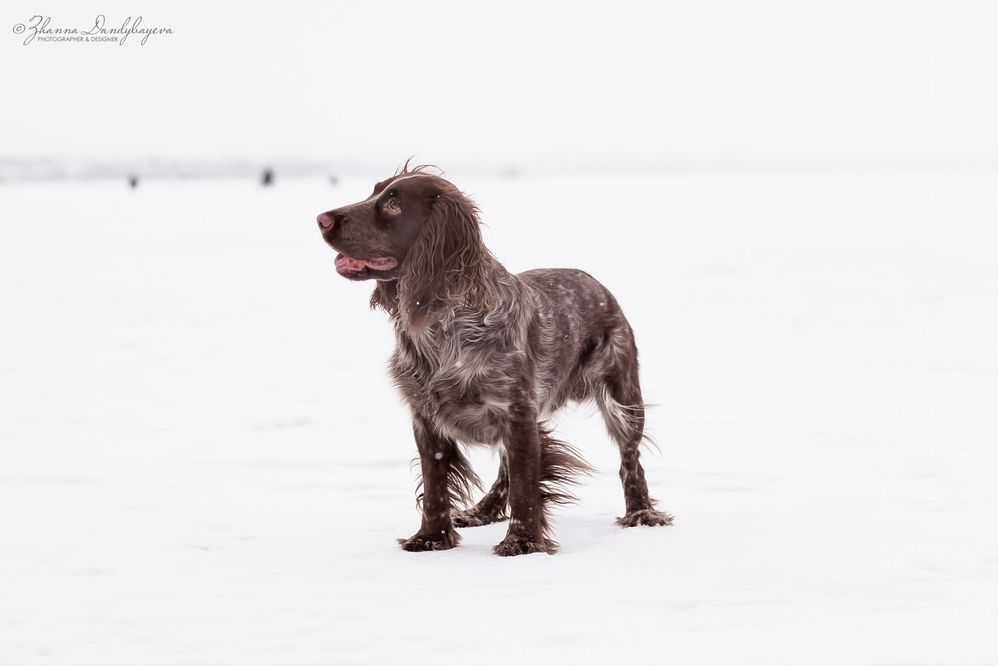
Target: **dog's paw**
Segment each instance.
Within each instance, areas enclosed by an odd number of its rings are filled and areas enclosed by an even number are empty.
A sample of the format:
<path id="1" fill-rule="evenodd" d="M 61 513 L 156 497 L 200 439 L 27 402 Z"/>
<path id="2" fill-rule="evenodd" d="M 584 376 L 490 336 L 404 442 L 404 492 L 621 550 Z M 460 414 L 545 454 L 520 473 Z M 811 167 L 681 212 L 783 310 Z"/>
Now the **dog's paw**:
<path id="1" fill-rule="evenodd" d="M 642 509 L 625 514 L 624 516 L 616 519 L 617 524 L 624 527 L 632 527 L 640 525 L 651 526 L 665 526 L 672 525 L 673 518 L 670 514 L 652 509 Z"/>
<path id="2" fill-rule="evenodd" d="M 480 526 L 486 525 L 506 520 L 507 516 L 501 512 L 496 515 L 491 515 L 479 512 L 473 508 L 472 509 L 458 510 L 453 511 L 451 515 L 453 523 L 456 527 L 460 528 Z"/>
<path id="3" fill-rule="evenodd" d="M 452 531 L 438 534 L 427 535 L 417 534 L 407 539 L 398 539 L 398 542 L 403 550 L 410 552 L 417 552 L 447 550 L 453 548 L 458 545 L 460 539 L 456 532 Z"/>
<path id="4" fill-rule="evenodd" d="M 496 555 L 503 556 L 514 556 L 535 553 L 544 553 L 553 554 L 555 550 L 553 546 L 535 541 L 508 536 L 501 542 L 493 547 L 493 551 Z"/>

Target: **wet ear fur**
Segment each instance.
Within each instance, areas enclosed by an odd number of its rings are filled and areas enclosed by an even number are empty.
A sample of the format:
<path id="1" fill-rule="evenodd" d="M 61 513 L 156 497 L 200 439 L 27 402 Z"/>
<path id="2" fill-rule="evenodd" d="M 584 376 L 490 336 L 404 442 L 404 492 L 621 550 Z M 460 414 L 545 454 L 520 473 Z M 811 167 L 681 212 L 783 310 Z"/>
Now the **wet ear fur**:
<path id="1" fill-rule="evenodd" d="M 372 306 L 380 306 L 393 313 L 398 313 L 404 330 L 412 337 L 416 337 L 445 315 L 450 309 L 459 304 L 475 307 L 486 307 L 493 302 L 495 295 L 495 280 L 491 265 L 494 261 L 482 241 L 477 209 L 472 201 L 456 190 L 439 193 L 433 201 L 430 214 L 419 236 L 406 255 L 396 287 L 380 283 L 372 298 Z"/>

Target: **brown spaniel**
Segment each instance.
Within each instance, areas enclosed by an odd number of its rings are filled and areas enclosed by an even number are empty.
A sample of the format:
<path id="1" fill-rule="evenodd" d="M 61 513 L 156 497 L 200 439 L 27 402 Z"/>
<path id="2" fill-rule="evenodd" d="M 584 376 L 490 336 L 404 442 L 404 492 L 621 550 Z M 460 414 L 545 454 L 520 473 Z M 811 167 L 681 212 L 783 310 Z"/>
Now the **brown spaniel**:
<path id="1" fill-rule="evenodd" d="M 619 450 L 626 512 L 617 522 L 623 526 L 671 524 L 671 515 L 654 509 L 638 454 L 644 435 L 644 406 L 639 384 L 637 351 L 632 330 L 613 295 L 586 272 L 570 269 L 541 269 L 510 275 L 483 244 L 476 205 L 448 181 L 418 166 L 378 183 L 368 199 L 318 215 L 322 238 L 337 251 L 336 271 L 350 280 L 376 280 L 371 304 L 388 312 L 395 326 L 397 345 L 389 363 L 394 381 L 410 409 L 422 473 L 421 524 L 415 535 L 399 542 L 408 552 L 453 548 L 460 540 L 455 528 L 499 522 L 509 516 L 508 533 L 494 549 L 499 556 L 555 551 L 548 520 L 548 505 L 572 500 L 566 486 L 591 469 L 572 447 L 553 438 L 542 422 L 568 401 L 595 401 Z M 499 478 L 479 502 L 469 509 L 472 489 L 482 485 L 458 445 L 497 445 L 501 454 Z"/>

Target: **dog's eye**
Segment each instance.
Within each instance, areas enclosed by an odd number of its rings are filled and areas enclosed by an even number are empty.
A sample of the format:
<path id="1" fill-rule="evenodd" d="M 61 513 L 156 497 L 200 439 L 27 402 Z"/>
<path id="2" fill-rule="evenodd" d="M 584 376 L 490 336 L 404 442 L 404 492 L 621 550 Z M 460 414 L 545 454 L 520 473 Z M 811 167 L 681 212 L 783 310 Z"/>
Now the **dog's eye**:
<path id="1" fill-rule="evenodd" d="M 392 213 L 401 213 L 401 208 L 400 203 L 398 199 L 394 194 L 395 193 L 390 193 L 390 197 L 385 203 L 385 211 Z"/>

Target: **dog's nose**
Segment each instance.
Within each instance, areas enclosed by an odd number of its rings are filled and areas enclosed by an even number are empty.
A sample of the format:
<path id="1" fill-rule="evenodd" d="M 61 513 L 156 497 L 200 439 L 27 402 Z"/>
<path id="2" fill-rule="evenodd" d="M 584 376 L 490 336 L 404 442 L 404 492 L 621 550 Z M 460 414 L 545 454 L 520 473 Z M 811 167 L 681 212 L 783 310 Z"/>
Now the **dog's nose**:
<path id="1" fill-rule="evenodd" d="M 321 213 L 317 218 L 318 224 L 321 230 L 330 230 L 333 226 L 335 222 L 335 218 L 331 212 Z"/>

